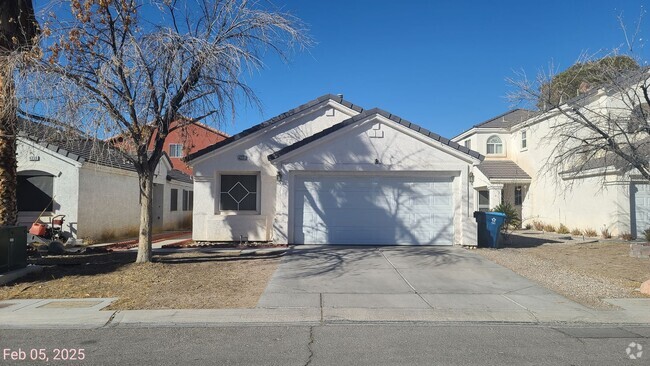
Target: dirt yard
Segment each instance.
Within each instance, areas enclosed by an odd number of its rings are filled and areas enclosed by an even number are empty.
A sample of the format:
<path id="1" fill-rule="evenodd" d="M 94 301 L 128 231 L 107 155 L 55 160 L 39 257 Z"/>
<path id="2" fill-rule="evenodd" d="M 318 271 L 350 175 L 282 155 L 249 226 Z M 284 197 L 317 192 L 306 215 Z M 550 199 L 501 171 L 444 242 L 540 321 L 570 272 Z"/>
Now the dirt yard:
<path id="1" fill-rule="evenodd" d="M 584 243 L 577 241 L 568 241 L 539 236 L 512 234 L 505 248 L 497 249 L 477 249 L 477 253 L 565 296 L 585 305 L 597 308 L 605 308 L 610 307 L 601 300 L 607 298 L 644 297 L 637 289 L 644 281 L 650 279 L 650 260 L 629 257 L 629 242 L 607 242 Z"/>
<path id="2" fill-rule="evenodd" d="M 68 298 L 119 297 L 118 301 L 114 302 L 109 309 L 114 310 L 141 309 L 174 309 L 251 308 L 256 306 L 257 302 L 279 262 L 280 258 L 228 258 L 212 253 L 203 253 L 199 252 L 154 256 L 155 263 L 140 265 L 133 264 L 135 252 L 114 252 L 113 253 L 51 258 L 46 261 L 52 265 L 46 266 L 42 273 L 29 276 L 7 286 L 0 286 L 0 300 L 36 298 Z"/>

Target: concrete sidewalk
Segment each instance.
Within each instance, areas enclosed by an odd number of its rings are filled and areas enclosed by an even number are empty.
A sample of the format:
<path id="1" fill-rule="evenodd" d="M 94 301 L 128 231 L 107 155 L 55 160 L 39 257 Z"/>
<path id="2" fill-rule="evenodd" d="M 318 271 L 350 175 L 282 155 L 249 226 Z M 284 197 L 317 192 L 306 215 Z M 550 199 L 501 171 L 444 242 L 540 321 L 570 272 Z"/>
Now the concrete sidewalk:
<path id="1" fill-rule="evenodd" d="M 594 310 L 578 314 L 572 312 L 565 314 L 559 313 L 553 309 L 537 309 L 533 311 L 522 311 L 509 309 L 485 310 L 464 309 L 384 308 L 344 308 L 327 306 L 319 307 L 287 308 L 155 310 L 133 310 L 111 311 L 101 310 L 116 299 L 40 299 L 0 301 L 0 329 L 76 328 L 75 329 L 114 327 L 216 326 L 242 324 L 314 324 L 403 322 L 408 323 L 420 322 L 453 323 L 469 322 L 531 324 L 650 324 L 650 299 L 616 299 L 610 301 L 623 308 L 619 310 L 598 311 Z"/>

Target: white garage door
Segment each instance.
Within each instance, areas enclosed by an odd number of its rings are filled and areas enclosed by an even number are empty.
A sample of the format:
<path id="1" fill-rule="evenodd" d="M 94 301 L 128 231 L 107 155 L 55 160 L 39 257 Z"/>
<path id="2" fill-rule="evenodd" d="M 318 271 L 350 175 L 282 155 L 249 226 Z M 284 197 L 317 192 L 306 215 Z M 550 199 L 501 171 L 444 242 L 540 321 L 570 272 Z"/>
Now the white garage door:
<path id="1" fill-rule="evenodd" d="M 340 244 L 363 245 L 383 244 L 414 245 L 453 245 L 453 219 L 452 178 L 367 176 L 334 176 L 296 177 L 294 193 L 293 214 L 294 242 L 300 244 Z"/>
<path id="2" fill-rule="evenodd" d="M 632 193 L 631 196 L 633 200 L 632 205 L 634 211 L 632 224 L 638 238 L 644 238 L 643 230 L 650 229 L 650 184 L 632 184 L 631 189 Z"/>

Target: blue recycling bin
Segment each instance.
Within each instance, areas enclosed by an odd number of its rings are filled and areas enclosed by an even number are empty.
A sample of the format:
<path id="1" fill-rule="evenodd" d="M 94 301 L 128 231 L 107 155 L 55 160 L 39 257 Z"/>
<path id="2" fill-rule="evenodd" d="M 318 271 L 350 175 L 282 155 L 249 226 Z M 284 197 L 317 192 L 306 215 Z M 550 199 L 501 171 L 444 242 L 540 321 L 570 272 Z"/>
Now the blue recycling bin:
<path id="1" fill-rule="evenodd" d="M 477 211 L 473 213 L 477 223 L 478 245 L 480 247 L 499 248 L 500 231 L 506 219 L 506 214 L 499 212 L 485 212 Z"/>

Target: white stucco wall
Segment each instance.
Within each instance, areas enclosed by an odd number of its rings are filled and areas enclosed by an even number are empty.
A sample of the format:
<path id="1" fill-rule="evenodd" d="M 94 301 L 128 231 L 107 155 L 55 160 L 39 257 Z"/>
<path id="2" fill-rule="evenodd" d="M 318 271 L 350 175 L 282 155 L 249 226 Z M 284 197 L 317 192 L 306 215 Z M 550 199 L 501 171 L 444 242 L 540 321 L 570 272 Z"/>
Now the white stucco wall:
<path id="1" fill-rule="evenodd" d="M 276 178 L 277 170 L 268 160 L 268 155 L 288 145 L 300 140 L 357 114 L 357 112 L 333 101 L 327 101 L 295 115 L 290 116 L 268 128 L 250 135 L 246 138 L 203 156 L 191 162 L 194 174 L 193 240 L 202 241 L 237 241 L 241 239 L 253 241 L 272 241 L 272 226 L 275 213 Z M 237 174 L 239 173 L 254 173 L 258 175 L 258 211 L 234 213 L 220 212 L 218 198 L 220 190 L 220 174 Z M 240 160 L 238 156 L 245 156 L 248 160 Z"/>
<path id="2" fill-rule="evenodd" d="M 52 215 L 66 214 L 64 230 L 76 236 L 78 228 L 78 202 L 76 198 L 79 190 L 79 180 L 78 169 L 82 165 L 73 160 L 64 157 L 48 149 L 23 138 L 19 138 L 17 146 L 17 165 L 18 173 L 31 170 L 41 171 L 54 175 L 53 184 L 53 212 L 46 212 L 41 220 L 47 223 Z M 19 225 L 24 225 L 28 227 L 38 218 L 40 212 L 19 212 Z M 49 202 L 44 202 L 45 208 Z"/>
<path id="3" fill-rule="evenodd" d="M 298 174 L 314 174 L 326 172 L 351 174 L 384 175 L 396 174 L 402 176 L 451 177 L 453 190 L 453 218 L 454 244 L 469 245 L 476 245 L 476 224 L 472 215 L 473 199 L 467 177 L 470 167 L 478 161 L 456 150 L 426 137 L 412 130 L 377 115 L 370 117 L 354 126 L 347 127 L 280 158 L 276 164 L 282 173 L 282 181 L 277 187 L 276 215 L 274 225 L 274 243 L 293 243 L 293 233 L 291 220 L 292 212 L 293 183 Z"/>

